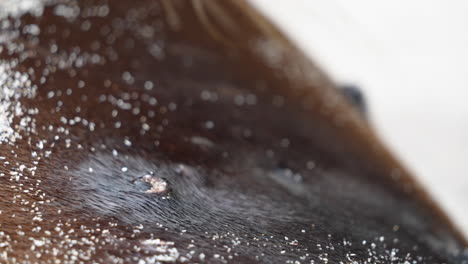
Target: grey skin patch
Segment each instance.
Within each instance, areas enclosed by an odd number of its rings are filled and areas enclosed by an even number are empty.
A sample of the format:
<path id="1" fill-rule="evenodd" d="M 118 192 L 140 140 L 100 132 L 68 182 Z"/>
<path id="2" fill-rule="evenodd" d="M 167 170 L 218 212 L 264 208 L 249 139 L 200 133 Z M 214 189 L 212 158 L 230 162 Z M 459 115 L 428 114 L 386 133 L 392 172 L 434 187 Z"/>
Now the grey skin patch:
<path id="1" fill-rule="evenodd" d="M 235 188 L 233 183 L 231 191 L 227 191 L 230 183 L 225 179 L 226 175 L 185 164 L 172 163 L 136 154 L 115 156 L 105 153 L 95 153 L 86 161 L 81 163 L 76 170 L 70 170 L 71 178 L 70 188 L 73 195 L 68 196 L 74 210 L 83 210 L 98 216 L 112 216 L 130 224 L 136 224 L 148 222 L 155 222 L 178 229 L 207 230 L 219 229 L 225 223 L 248 222 L 260 219 L 269 219 L 274 216 L 278 222 L 290 222 L 298 220 L 298 216 L 292 216 L 288 209 L 288 205 L 275 203 L 262 196 L 255 197 L 250 195 L 243 194 L 241 188 Z M 224 185 L 222 189 L 211 181 Z M 213 219 L 217 219 L 218 224 L 209 223 Z M 259 204 L 265 205 L 258 209 Z"/>

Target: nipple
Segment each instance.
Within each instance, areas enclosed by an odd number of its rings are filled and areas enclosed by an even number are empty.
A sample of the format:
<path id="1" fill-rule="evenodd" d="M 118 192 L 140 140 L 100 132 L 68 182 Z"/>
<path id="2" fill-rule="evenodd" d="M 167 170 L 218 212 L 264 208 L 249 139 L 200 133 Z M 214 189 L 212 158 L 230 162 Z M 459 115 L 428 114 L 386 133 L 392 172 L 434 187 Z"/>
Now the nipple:
<path id="1" fill-rule="evenodd" d="M 137 179 L 133 182 L 136 188 L 141 191 L 145 193 L 152 194 L 164 194 L 168 192 L 168 184 L 166 180 L 162 178 L 156 177 L 153 172 L 150 172 L 150 173 L 143 176 Z"/>

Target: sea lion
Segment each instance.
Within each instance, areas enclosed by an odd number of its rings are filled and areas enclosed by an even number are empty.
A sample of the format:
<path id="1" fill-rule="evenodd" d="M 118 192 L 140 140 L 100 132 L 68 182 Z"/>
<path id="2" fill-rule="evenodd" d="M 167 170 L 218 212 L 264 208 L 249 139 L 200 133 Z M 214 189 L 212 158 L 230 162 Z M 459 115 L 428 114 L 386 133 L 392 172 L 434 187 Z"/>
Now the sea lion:
<path id="1" fill-rule="evenodd" d="M 3 263 L 264 263 L 464 263 L 466 241 L 445 215 L 398 161 L 381 144 L 367 122 L 345 98 L 332 80 L 312 63 L 270 23 L 244 1 L 93 0 L 2 1 L 0 11 L 0 140 L 0 258 Z"/>

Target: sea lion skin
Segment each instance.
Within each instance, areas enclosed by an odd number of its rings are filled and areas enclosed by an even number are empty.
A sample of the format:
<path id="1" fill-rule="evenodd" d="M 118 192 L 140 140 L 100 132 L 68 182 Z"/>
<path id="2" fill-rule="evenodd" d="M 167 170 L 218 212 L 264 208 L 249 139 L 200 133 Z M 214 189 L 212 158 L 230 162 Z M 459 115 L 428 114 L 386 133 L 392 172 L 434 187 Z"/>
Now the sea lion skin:
<path id="1" fill-rule="evenodd" d="M 364 118 L 350 105 L 331 81 L 288 43 L 255 27 L 243 5 L 229 0 L 221 4 L 208 1 L 47 1 L 24 13 L 10 11 L 8 18 L 3 16 L 0 72 L 2 121 L 0 173 L 0 259 L 6 263 L 307 263 L 466 263 L 464 239 L 405 170 L 377 141 Z M 218 12 L 231 15 L 226 20 L 215 17 Z M 230 17 L 242 31 L 231 27 Z"/>

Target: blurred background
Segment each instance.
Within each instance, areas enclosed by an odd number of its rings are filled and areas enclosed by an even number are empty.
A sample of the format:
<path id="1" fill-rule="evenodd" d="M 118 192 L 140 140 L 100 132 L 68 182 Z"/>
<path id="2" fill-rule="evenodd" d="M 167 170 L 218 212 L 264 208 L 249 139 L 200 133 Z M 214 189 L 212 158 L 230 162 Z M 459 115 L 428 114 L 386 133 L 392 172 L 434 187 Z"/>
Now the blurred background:
<path id="1" fill-rule="evenodd" d="M 386 143 L 393 151 L 413 172 L 468 237 L 468 1 L 418 0 L 409 1 L 401 0 L 383 1 L 361 0 L 348 1 L 344 0 L 249 0 L 284 31 L 312 58 L 339 83 L 358 85 L 366 96 L 371 122 Z"/>

